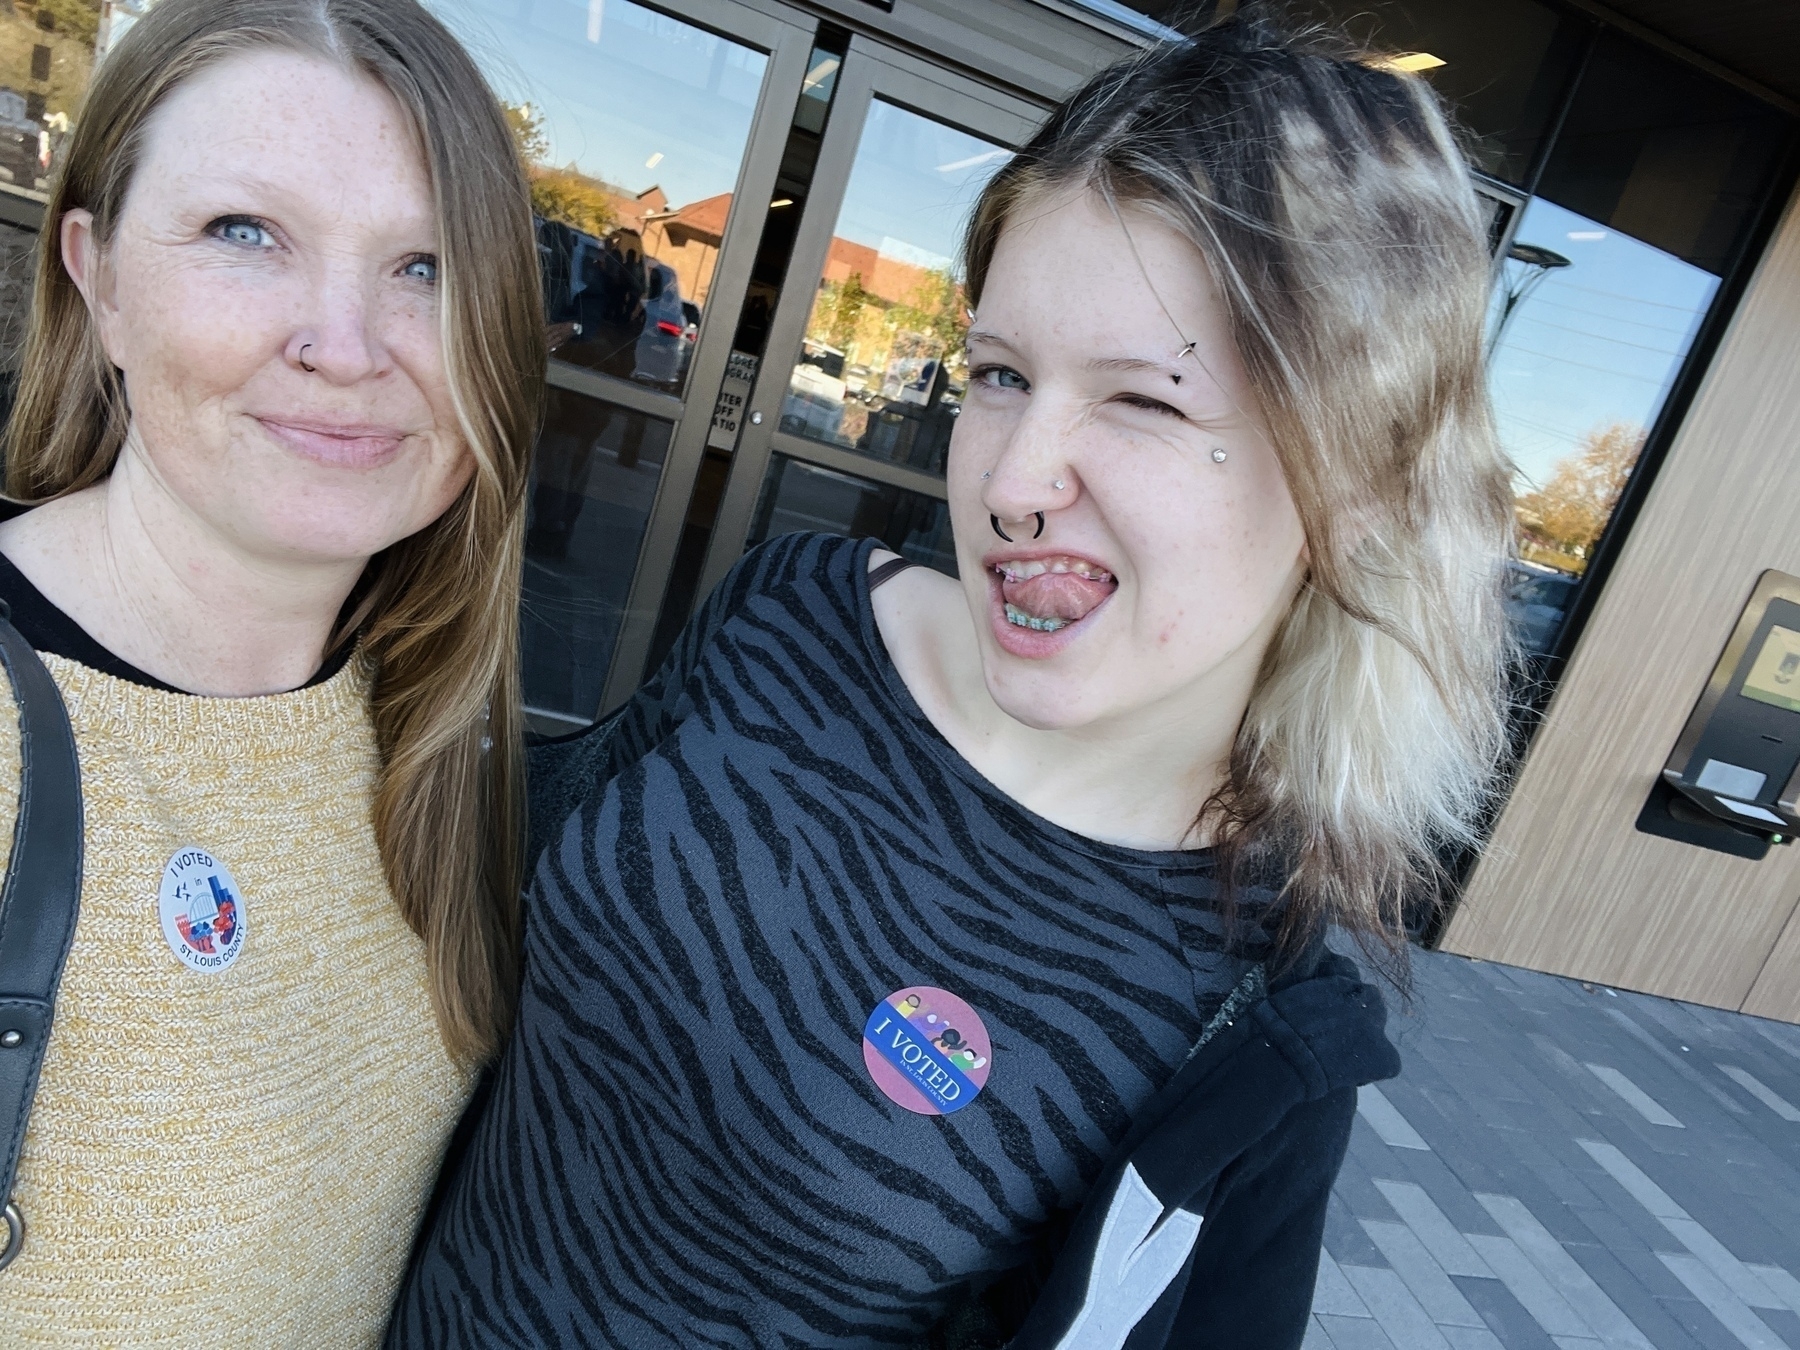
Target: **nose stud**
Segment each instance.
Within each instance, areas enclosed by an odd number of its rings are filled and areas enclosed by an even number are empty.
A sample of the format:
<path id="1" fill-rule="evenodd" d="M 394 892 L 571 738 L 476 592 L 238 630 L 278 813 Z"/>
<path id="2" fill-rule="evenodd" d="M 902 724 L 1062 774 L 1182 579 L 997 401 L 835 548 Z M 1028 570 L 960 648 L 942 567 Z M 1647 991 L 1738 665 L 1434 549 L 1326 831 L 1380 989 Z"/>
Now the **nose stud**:
<path id="1" fill-rule="evenodd" d="M 316 372 L 316 367 L 307 363 L 305 356 L 305 352 L 314 344 L 310 343 L 303 345 L 299 350 L 297 357 L 298 363 L 305 372 L 312 373 Z"/>
<path id="2" fill-rule="evenodd" d="M 1216 463 L 1224 463 L 1227 459 L 1227 452 L 1221 447 L 1217 447 L 1212 450 L 1211 455 L 1212 460 Z"/>
<path id="3" fill-rule="evenodd" d="M 1053 489 L 1060 492 L 1065 489 L 1066 485 L 1065 480 L 1059 479 L 1053 482 Z"/>
<path id="4" fill-rule="evenodd" d="M 991 479 L 992 475 L 992 471 L 984 471 L 980 476 L 982 481 L 986 481 Z"/>

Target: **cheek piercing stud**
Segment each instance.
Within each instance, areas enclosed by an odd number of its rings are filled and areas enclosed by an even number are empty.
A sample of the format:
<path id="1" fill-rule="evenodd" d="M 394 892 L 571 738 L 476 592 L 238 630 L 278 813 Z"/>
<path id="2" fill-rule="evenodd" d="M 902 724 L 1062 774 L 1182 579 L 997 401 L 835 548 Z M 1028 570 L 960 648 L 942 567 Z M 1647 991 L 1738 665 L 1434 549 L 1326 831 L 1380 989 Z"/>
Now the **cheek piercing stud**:
<path id="1" fill-rule="evenodd" d="M 1227 459 L 1227 452 L 1222 448 L 1214 448 L 1211 453 L 1212 460 L 1216 463 L 1224 463 Z"/>

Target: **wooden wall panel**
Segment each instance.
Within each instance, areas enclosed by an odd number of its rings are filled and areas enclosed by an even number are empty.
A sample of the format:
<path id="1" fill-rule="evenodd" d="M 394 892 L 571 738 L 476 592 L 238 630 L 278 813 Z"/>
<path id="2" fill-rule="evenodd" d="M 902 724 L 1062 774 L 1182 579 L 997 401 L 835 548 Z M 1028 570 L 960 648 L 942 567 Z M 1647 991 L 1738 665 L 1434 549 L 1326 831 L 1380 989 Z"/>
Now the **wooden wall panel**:
<path id="1" fill-rule="evenodd" d="M 1789 920 L 1742 1007 L 1743 1012 L 1800 1024 L 1800 904 L 1796 904 Z"/>
<path id="2" fill-rule="evenodd" d="M 1774 848 L 1764 861 L 1752 862 L 1638 833 L 1633 823 L 1761 571 L 1769 567 L 1800 574 L 1800 214 L 1791 203 L 1603 592 L 1512 795 L 1444 940 L 1451 951 L 1718 1006 L 1740 1008 L 1752 994 L 1764 1014 L 1800 1021 L 1800 930 L 1794 918 L 1800 887 L 1800 845 Z"/>

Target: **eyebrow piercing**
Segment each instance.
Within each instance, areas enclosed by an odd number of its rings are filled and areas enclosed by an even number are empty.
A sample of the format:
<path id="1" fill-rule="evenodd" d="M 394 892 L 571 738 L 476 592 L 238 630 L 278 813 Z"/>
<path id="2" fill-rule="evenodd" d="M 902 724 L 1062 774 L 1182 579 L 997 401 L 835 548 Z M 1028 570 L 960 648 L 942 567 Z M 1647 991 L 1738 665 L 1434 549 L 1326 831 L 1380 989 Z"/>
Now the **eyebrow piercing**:
<path id="1" fill-rule="evenodd" d="M 1227 452 L 1221 447 L 1215 447 L 1211 452 L 1211 458 L 1216 463 L 1224 463 L 1227 459 Z"/>

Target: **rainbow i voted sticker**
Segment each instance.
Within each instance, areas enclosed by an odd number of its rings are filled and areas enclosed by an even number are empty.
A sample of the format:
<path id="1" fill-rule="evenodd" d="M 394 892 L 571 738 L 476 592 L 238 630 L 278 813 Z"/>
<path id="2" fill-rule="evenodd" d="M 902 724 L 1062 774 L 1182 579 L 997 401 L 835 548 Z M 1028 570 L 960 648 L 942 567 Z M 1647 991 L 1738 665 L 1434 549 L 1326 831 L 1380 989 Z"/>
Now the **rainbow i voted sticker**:
<path id="1" fill-rule="evenodd" d="M 864 1026 L 863 1047 L 864 1061 L 875 1084 L 895 1104 L 920 1115 L 944 1115 L 963 1108 L 982 1091 L 991 1070 L 992 1045 L 982 1020 L 967 1002 L 944 990 L 924 985 L 897 990 L 877 1005 Z"/>

